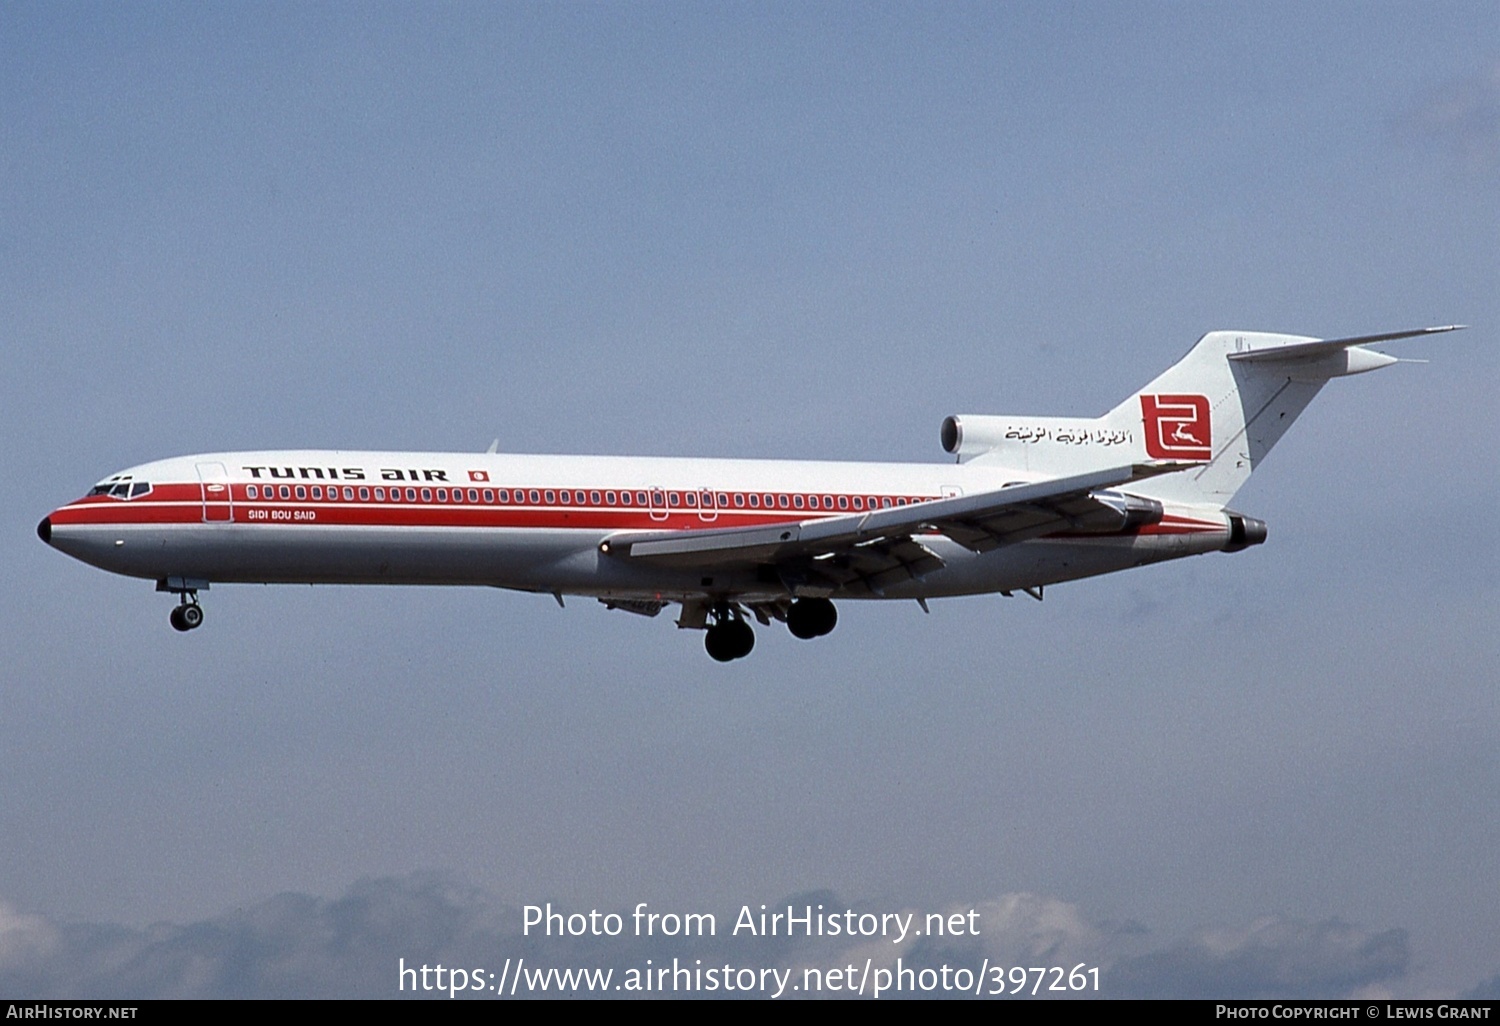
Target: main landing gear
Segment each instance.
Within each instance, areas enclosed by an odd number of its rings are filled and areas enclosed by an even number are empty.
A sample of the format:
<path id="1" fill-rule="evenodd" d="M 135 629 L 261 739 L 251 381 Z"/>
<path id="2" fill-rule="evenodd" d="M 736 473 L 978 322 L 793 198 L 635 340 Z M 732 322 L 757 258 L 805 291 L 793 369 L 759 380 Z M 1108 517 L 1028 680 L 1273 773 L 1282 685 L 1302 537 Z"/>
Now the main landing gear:
<path id="1" fill-rule="evenodd" d="M 721 603 L 713 609 L 714 624 L 708 628 L 705 639 L 705 649 L 712 658 L 721 662 L 728 662 L 748 655 L 753 649 L 755 642 L 754 630 L 740 617 L 738 610 Z"/>
<path id="2" fill-rule="evenodd" d="M 750 653 L 755 643 L 754 631 L 744 618 L 740 607 L 730 603 L 718 603 L 707 611 L 713 622 L 707 629 L 704 648 L 715 661 L 727 662 L 742 658 Z M 790 631 L 795 637 L 806 640 L 829 634 L 837 624 L 837 613 L 833 602 L 825 598 L 803 598 L 795 601 L 785 608 L 784 618 Z M 782 617 L 781 612 L 756 606 L 752 610 L 762 623 L 770 623 L 772 616 Z"/>
<path id="3" fill-rule="evenodd" d="M 186 591 L 181 593 L 181 603 L 173 609 L 170 615 L 170 623 L 177 631 L 184 632 L 193 630 L 202 625 L 204 615 L 203 609 L 198 601 L 196 592 Z"/>
<path id="4" fill-rule="evenodd" d="M 802 598 L 792 603 L 786 614 L 786 622 L 789 630 L 797 638 L 807 640 L 825 635 L 831 632 L 837 624 L 837 613 L 833 602 L 825 598 Z"/>

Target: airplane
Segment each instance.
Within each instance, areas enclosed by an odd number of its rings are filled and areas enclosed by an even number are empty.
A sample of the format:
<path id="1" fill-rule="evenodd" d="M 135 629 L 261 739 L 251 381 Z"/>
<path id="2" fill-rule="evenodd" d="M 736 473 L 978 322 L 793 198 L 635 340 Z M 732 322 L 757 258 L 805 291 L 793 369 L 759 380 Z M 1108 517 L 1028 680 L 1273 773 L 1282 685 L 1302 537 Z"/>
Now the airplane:
<path id="1" fill-rule="evenodd" d="M 204 622 L 198 595 L 213 583 L 480 585 L 552 595 L 594 597 L 609 608 L 653 617 L 675 603 L 678 627 L 704 630 L 707 653 L 722 663 L 749 655 L 757 636 L 748 621 L 782 621 L 799 640 L 827 635 L 838 621 L 834 599 L 916 600 L 990 593 L 1043 597 L 1045 586 L 1196 554 L 1240 551 L 1266 541 L 1266 523 L 1228 508 L 1228 502 L 1327 381 L 1404 362 L 1367 345 L 1460 329 L 1451 325 L 1346 338 L 1226 331 L 1208 332 L 1174 365 L 1100 418 L 951 415 L 941 424 L 941 443 L 955 462 L 926 464 L 527 455 L 394 452 L 306 450 L 198 454 L 145 463 L 112 474 L 38 523 L 39 538 L 66 554 L 111 572 L 155 581 L 157 590 L 179 596 L 169 622 L 184 633 Z"/>

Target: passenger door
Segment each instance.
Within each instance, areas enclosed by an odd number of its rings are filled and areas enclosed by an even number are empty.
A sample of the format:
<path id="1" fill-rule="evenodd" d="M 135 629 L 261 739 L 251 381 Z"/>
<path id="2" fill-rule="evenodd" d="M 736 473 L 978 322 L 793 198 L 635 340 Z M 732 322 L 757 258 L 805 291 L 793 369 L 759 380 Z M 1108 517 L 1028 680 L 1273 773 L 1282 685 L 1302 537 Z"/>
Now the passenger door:
<path id="1" fill-rule="evenodd" d="M 216 462 L 196 464 L 202 498 L 202 518 L 204 522 L 231 522 L 233 518 L 233 508 L 232 493 L 228 475 L 224 464 Z"/>

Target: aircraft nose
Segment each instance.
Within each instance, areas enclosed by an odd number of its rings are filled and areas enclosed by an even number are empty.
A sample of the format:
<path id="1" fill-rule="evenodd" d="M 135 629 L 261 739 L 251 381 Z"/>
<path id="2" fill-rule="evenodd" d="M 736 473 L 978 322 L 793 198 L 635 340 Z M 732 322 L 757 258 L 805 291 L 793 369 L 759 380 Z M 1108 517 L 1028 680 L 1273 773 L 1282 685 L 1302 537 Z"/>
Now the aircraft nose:
<path id="1" fill-rule="evenodd" d="M 52 523 L 49 517 L 44 517 L 39 523 L 37 527 L 37 533 L 40 539 L 44 542 L 50 544 L 52 529 Z"/>

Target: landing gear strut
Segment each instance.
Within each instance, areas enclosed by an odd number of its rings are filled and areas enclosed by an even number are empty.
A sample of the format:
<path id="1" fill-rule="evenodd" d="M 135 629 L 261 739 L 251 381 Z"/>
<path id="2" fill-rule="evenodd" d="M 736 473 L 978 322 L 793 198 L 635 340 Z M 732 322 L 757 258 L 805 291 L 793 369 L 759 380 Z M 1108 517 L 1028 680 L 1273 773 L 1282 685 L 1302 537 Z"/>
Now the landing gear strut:
<path id="1" fill-rule="evenodd" d="M 173 609 L 170 615 L 170 623 L 177 630 L 181 632 L 189 631 L 201 626 L 204 616 L 203 610 L 198 601 L 196 591 L 183 591 L 181 595 L 181 603 Z"/>
<path id="2" fill-rule="evenodd" d="M 787 612 L 786 621 L 790 632 L 797 638 L 806 640 L 825 635 L 833 630 L 837 622 L 837 613 L 834 604 L 826 598 L 804 598 L 793 602 Z"/>
<path id="3" fill-rule="evenodd" d="M 754 647 L 755 641 L 754 631 L 740 616 L 738 611 L 726 604 L 721 604 L 712 610 L 715 622 L 707 631 L 705 639 L 705 649 L 712 658 L 720 662 L 728 662 L 748 655 Z"/>

